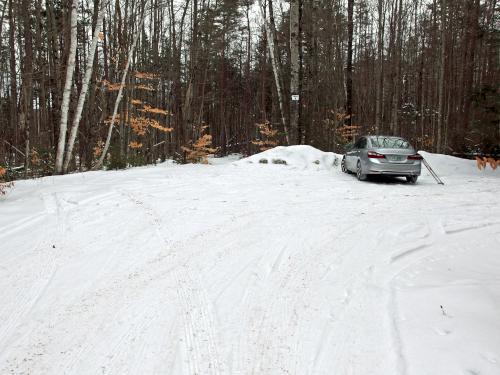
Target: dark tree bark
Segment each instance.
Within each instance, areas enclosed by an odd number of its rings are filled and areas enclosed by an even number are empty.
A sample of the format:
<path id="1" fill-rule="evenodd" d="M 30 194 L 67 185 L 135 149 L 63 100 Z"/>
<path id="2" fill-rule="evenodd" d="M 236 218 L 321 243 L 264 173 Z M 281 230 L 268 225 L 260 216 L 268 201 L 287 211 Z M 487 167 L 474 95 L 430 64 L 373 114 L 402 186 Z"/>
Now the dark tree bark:
<path id="1" fill-rule="evenodd" d="M 347 15 L 348 19 L 347 24 L 347 31 L 348 35 L 347 46 L 347 55 L 346 78 L 346 103 L 345 107 L 346 113 L 346 125 L 350 126 L 352 125 L 353 107 L 353 83 L 352 78 L 353 38 L 353 20 L 354 0 L 348 0 L 347 7 Z"/>

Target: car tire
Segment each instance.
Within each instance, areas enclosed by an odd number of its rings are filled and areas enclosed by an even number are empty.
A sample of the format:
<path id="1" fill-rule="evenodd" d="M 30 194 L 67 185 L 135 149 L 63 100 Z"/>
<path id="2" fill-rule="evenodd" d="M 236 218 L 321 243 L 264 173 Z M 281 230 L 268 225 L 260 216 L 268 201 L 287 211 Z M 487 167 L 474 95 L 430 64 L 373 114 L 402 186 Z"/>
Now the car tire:
<path id="1" fill-rule="evenodd" d="M 341 168 L 342 172 L 347 173 L 348 173 L 348 171 L 345 164 L 345 155 L 342 159 L 341 164 Z"/>
<path id="2" fill-rule="evenodd" d="M 358 160 L 357 164 L 356 173 L 357 179 L 360 181 L 365 181 L 367 179 L 367 175 L 363 173 L 360 160 Z"/>
<path id="3" fill-rule="evenodd" d="M 416 184 L 415 183 L 417 182 L 418 178 L 418 176 L 414 175 L 410 176 L 406 176 L 406 179 L 408 183 Z"/>

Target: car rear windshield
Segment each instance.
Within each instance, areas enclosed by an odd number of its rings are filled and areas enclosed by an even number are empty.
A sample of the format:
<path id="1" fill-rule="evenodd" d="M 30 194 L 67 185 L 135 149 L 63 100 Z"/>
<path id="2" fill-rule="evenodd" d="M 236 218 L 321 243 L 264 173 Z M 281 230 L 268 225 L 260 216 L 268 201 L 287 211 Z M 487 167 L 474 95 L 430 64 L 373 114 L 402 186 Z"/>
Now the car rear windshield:
<path id="1" fill-rule="evenodd" d="M 370 139 L 373 147 L 378 148 L 384 148 L 403 149 L 407 149 L 411 147 L 411 146 L 408 141 L 405 140 L 401 138 L 385 137 L 375 137 Z"/>

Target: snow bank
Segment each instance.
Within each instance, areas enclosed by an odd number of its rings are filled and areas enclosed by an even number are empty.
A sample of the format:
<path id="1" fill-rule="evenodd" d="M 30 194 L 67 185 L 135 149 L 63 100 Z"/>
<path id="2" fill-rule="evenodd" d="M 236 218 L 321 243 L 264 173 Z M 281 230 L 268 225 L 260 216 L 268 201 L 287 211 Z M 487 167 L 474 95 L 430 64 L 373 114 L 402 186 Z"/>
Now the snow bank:
<path id="1" fill-rule="evenodd" d="M 340 155 L 330 152 L 324 152 L 308 145 L 298 145 L 294 146 L 279 146 L 251 156 L 241 160 L 238 163 L 280 164 L 289 166 L 300 169 L 327 170 L 334 169 L 339 165 L 340 159 Z"/>
<path id="2" fill-rule="evenodd" d="M 482 177 L 483 176 L 500 176 L 500 170 L 492 170 L 489 165 L 482 171 L 477 168 L 477 164 L 475 160 L 469 160 L 441 154 L 435 154 L 423 151 L 418 152 L 425 158 L 440 177 L 444 177 L 462 175 Z"/>

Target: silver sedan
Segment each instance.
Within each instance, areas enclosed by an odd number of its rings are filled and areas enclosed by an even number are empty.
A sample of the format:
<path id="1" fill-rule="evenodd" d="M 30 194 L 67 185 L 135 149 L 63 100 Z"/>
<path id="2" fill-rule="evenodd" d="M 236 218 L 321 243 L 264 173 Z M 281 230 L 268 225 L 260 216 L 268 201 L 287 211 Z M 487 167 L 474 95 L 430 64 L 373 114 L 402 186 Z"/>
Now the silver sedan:
<path id="1" fill-rule="evenodd" d="M 358 180 L 366 180 L 368 175 L 388 175 L 402 177 L 406 177 L 408 182 L 415 183 L 421 173 L 421 160 L 423 159 L 410 144 L 407 140 L 399 137 L 385 136 L 363 136 L 358 139 L 352 147 L 349 147 L 341 162 L 342 170 L 347 173 L 351 172 L 356 173 Z"/>

